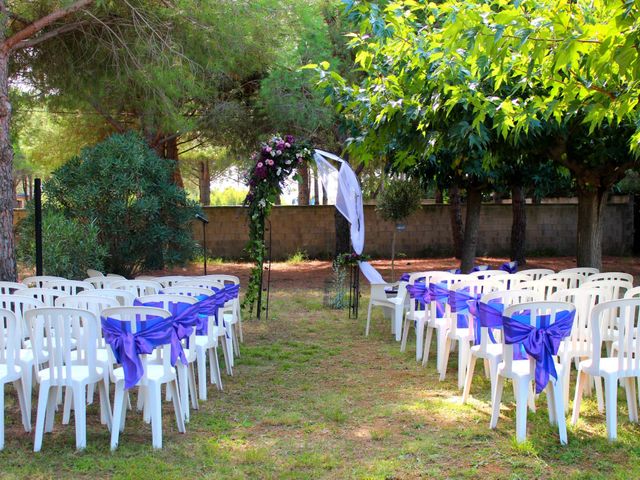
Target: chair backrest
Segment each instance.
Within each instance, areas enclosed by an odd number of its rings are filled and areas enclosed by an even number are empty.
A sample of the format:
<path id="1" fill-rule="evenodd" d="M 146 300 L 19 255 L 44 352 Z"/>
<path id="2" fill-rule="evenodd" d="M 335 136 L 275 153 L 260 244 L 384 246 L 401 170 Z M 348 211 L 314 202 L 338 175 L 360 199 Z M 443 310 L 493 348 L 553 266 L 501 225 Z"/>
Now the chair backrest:
<path id="1" fill-rule="evenodd" d="M 574 274 L 572 273 L 578 274 L 586 278 L 592 275 L 600 273 L 599 269 L 595 268 L 587 267 L 576 267 L 562 270 L 557 273 L 567 273 Z"/>
<path id="2" fill-rule="evenodd" d="M 496 303 L 502 304 L 504 308 L 512 305 L 529 302 L 540 301 L 540 294 L 534 290 L 515 290 L 503 290 L 493 291 L 486 293 L 481 296 L 480 301 L 485 304 Z M 480 332 L 480 340 L 479 338 L 480 348 L 482 353 L 486 352 L 489 340 L 488 327 L 481 326 L 479 330 Z M 493 334 L 497 341 L 501 336 L 500 331 L 494 328 Z M 479 322 L 479 318 L 471 318 L 472 322 Z"/>
<path id="3" fill-rule="evenodd" d="M 501 286 L 500 290 L 520 289 L 520 284 L 531 281 L 531 279 L 529 276 L 519 273 L 512 273 L 514 274 L 492 276 L 492 281 L 499 283 Z"/>
<path id="4" fill-rule="evenodd" d="M 134 301 L 137 296 L 129 291 L 121 289 L 96 289 L 94 290 L 90 290 L 84 291 L 79 293 L 78 296 L 84 296 L 86 295 L 94 297 L 98 297 L 109 298 L 117 300 L 120 306 L 133 306 Z"/>
<path id="5" fill-rule="evenodd" d="M 553 280 L 562 282 L 565 289 L 574 288 L 580 287 L 582 283 L 586 283 L 587 275 L 579 272 L 562 271 L 557 273 L 551 274 L 543 278 L 543 280 L 549 281 Z"/>
<path id="6" fill-rule="evenodd" d="M 108 273 L 106 276 L 111 278 L 115 278 L 123 280 L 127 280 L 127 278 L 121 275 L 112 273 Z"/>
<path id="7" fill-rule="evenodd" d="M 165 287 L 169 287 L 173 286 L 179 282 L 183 281 L 190 277 L 180 276 L 159 276 L 161 277 L 156 277 L 155 280 L 156 281 L 161 284 L 163 288 Z"/>
<path id="8" fill-rule="evenodd" d="M 530 325 L 537 329 L 537 318 L 544 315 L 548 316 L 547 325 L 554 324 L 559 313 L 564 312 L 572 312 L 576 310 L 573 304 L 565 302 L 540 301 L 542 302 L 527 302 L 509 306 L 504 309 L 503 317 L 512 318 L 517 314 L 527 313 L 529 317 Z M 504 334 L 502 339 L 503 345 L 503 358 L 505 373 L 509 374 L 513 372 L 513 361 L 514 345 L 510 345 L 506 344 Z M 535 360 L 530 357 L 531 367 L 532 373 L 535 368 Z"/>
<path id="9" fill-rule="evenodd" d="M 138 333 L 138 326 L 142 327 L 144 322 L 161 318 L 168 318 L 172 315 L 169 311 L 159 308 L 136 306 L 131 307 L 116 307 L 103 310 L 101 317 L 114 319 L 129 325 L 129 331 L 133 334 Z M 158 362 L 163 366 L 166 372 L 171 371 L 171 344 L 166 344 L 154 349 L 154 353 L 147 355 L 140 355 L 142 366 L 145 373 L 138 384 L 145 384 L 147 376 L 147 364 L 150 357 L 155 357 L 154 364 Z"/>
<path id="10" fill-rule="evenodd" d="M 4 295 L 13 293 L 17 290 L 23 289 L 26 287 L 23 283 L 3 281 L 0 281 L 0 295 Z"/>
<path id="11" fill-rule="evenodd" d="M 163 288 L 160 293 L 164 294 L 185 295 L 195 297 L 202 295 L 211 296 L 214 292 L 208 288 L 198 287 L 179 285 L 175 285 L 175 286 Z"/>
<path id="12" fill-rule="evenodd" d="M 591 339 L 591 313 L 596 304 L 601 303 L 607 300 L 605 293 L 601 290 L 596 288 L 588 288 L 582 286 L 578 288 L 560 290 L 554 293 L 551 297 L 551 301 L 566 302 L 572 303 L 576 309 L 573 327 L 570 338 L 565 341 L 569 343 L 570 352 L 576 352 L 584 351 L 584 349 L 590 347 Z"/>
<path id="13" fill-rule="evenodd" d="M 18 360 L 19 351 L 21 347 L 20 326 L 20 322 L 12 311 L 0 308 L 0 364 L 6 365 L 7 375 L 17 375 L 16 364 Z"/>
<path id="14" fill-rule="evenodd" d="M 37 299 L 44 303 L 45 307 L 46 306 L 54 307 L 55 299 L 66 294 L 63 291 L 49 288 L 23 288 L 25 289 L 18 290 L 14 292 L 14 295 L 19 295 L 32 297 Z"/>
<path id="15" fill-rule="evenodd" d="M 592 343 L 591 356 L 593 365 L 597 366 L 601 360 L 602 342 L 607 339 L 606 334 L 612 321 L 617 334 L 618 347 L 616 353 L 618 370 L 628 376 L 640 376 L 640 324 L 639 320 L 640 314 L 640 298 L 607 301 L 597 305 L 592 309 L 591 328 Z"/>
<path id="16" fill-rule="evenodd" d="M 634 280 L 633 275 L 628 273 L 622 272 L 605 272 L 601 273 L 597 273 L 589 276 L 588 279 L 589 282 L 593 282 L 606 280 L 625 281 L 629 283 L 633 284 Z"/>
<path id="17" fill-rule="evenodd" d="M 604 295 L 603 301 L 617 300 L 618 299 L 624 298 L 626 292 L 633 287 L 633 283 L 625 279 L 603 279 L 592 281 L 590 276 L 589 281 L 583 283 L 580 288 L 596 288 L 602 291 Z"/>
<path id="18" fill-rule="evenodd" d="M 31 325 L 28 324 L 26 320 L 25 313 L 28 310 L 45 307 L 45 304 L 41 301 L 35 298 L 23 295 L 0 295 L 0 308 L 12 311 L 18 320 L 19 321 L 20 335 L 21 340 L 31 337 L 32 333 Z"/>
<path id="19" fill-rule="evenodd" d="M 225 274 L 215 274 L 211 275 L 202 276 L 199 278 L 206 279 L 211 279 L 215 281 L 221 281 L 226 284 L 230 284 L 239 285 L 240 281 L 239 277 L 233 275 Z"/>
<path id="20" fill-rule="evenodd" d="M 85 365 L 88 369 L 90 375 L 97 375 L 96 352 L 96 345 L 98 333 L 98 319 L 95 314 L 86 310 L 60 307 L 46 307 L 25 312 L 27 320 L 33 327 L 34 334 L 33 341 L 33 350 L 37 365 L 42 363 L 39 359 L 42 353 L 46 349 L 48 356 L 48 367 L 50 371 L 50 380 L 53 385 L 70 385 L 72 377 L 71 373 L 73 365 Z M 72 350 L 75 351 L 75 356 L 71 355 Z"/>
<path id="21" fill-rule="evenodd" d="M 162 288 L 162 285 L 156 281 L 148 280 L 123 280 L 118 282 L 114 282 L 110 287 L 114 289 L 120 289 L 128 291 L 132 293 L 137 297 L 159 293 Z"/>
<path id="22" fill-rule="evenodd" d="M 639 298 L 640 296 L 640 286 L 638 287 L 634 287 L 629 289 L 625 292 L 624 297 L 626 299 L 635 298 Z"/>
<path id="23" fill-rule="evenodd" d="M 52 276 L 30 276 L 32 277 L 27 277 L 22 280 L 22 283 L 26 286 L 31 288 L 35 287 L 36 288 L 41 288 L 45 287 L 46 282 L 56 280 L 66 280 L 62 277 Z"/>
<path id="24" fill-rule="evenodd" d="M 84 282 L 91 284 L 95 289 L 106 289 L 111 288 L 111 285 L 116 282 L 122 281 L 122 279 L 113 277 L 101 276 L 103 277 L 90 277 L 85 279 Z"/>
<path id="25" fill-rule="evenodd" d="M 100 271 L 92 269 L 87 269 L 86 272 L 87 276 L 91 278 L 96 277 L 104 277 L 104 274 Z"/>
<path id="26" fill-rule="evenodd" d="M 487 279 L 496 276 L 508 275 L 508 272 L 501 270 L 491 270 L 487 269 L 485 270 L 481 270 L 472 272 L 468 274 L 470 278 Z"/>
<path id="27" fill-rule="evenodd" d="M 63 291 L 67 295 L 76 295 L 80 292 L 86 290 L 93 290 L 96 288 L 91 283 L 80 281 L 62 279 L 64 280 L 52 280 L 44 282 L 45 288 L 50 288 Z"/>
<path id="28" fill-rule="evenodd" d="M 224 282 L 220 280 L 216 280 L 205 278 L 194 278 L 192 279 L 188 279 L 175 283 L 174 286 L 192 286 L 204 288 L 214 289 L 223 289 L 225 286 Z"/>
<path id="29" fill-rule="evenodd" d="M 162 308 L 165 310 L 171 311 L 171 303 L 181 303 L 194 304 L 198 302 L 198 301 L 195 297 L 177 294 L 155 294 L 141 297 L 137 299 L 140 303 L 157 302 L 162 303 L 162 307 L 156 307 L 158 308 Z"/>
<path id="30" fill-rule="evenodd" d="M 520 283 L 519 289 L 534 290 L 539 293 L 541 300 L 549 300 L 555 291 L 567 289 L 566 283 L 559 279 L 550 279 L 550 274 L 538 280 Z"/>
<path id="31" fill-rule="evenodd" d="M 80 295 L 59 297 L 55 302 L 55 307 L 60 307 L 80 309 L 91 311 L 93 313 L 99 318 L 103 310 L 107 308 L 112 308 L 120 306 L 120 304 L 118 300 L 112 297 L 97 295 L 90 295 L 90 291 L 86 293 L 88 294 Z"/>
<path id="32" fill-rule="evenodd" d="M 528 276 L 532 280 L 538 280 L 548 275 L 555 273 L 554 270 L 542 268 L 538 268 L 536 269 L 532 269 L 522 270 L 518 273 Z"/>

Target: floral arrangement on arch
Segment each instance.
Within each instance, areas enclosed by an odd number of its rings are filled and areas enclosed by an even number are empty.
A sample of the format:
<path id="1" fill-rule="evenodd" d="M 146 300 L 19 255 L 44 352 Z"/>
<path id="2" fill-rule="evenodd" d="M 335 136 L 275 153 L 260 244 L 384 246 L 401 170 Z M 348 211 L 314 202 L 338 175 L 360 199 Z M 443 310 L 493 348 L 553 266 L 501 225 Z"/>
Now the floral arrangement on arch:
<path id="1" fill-rule="evenodd" d="M 254 163 L 247 173 L 245 179 L 249 187 L 249 192 L 243 204 L 248 207 L 249 227 L 249 242 L 246 248 L 247 253 L 255 263 L 246 292 L 244 303 L 251 311 L 261 292 L 262 273 L 266 250 L 264 240 L 265 222 L 273 206 L 281 193 L 285 182 L 294 172 L 296 168 L 312 159 L 312 148 L 305 142 L 299 141 L 289 134 L 283 137 L 276 135 L 267 142 L 263 143 L 259 151 L 254 153 L 251 158 Z M 295 179 L 301 180 L 297 173 Z"/>

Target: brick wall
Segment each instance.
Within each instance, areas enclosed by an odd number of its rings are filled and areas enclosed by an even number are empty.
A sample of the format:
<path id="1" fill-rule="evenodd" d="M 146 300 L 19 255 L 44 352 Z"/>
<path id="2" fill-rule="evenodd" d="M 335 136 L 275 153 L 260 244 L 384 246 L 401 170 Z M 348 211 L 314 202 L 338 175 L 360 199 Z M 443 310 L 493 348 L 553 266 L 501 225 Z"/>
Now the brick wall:
<path id="1" fill-rule="evenodd" d="M 336 209 L 332 206 L 281 206 L 273 208 L 271 216 L 273 259 L 283 259 L 300 250 L 305 251 L 311 257 L 328 257 L 333 255 L 335 243 L 334 214 Z M 527 252 L 549 255 L 575 255 L 577 207 L 574 203 L 546 203 L 538 205 L 527 205 Z M 448 206 L 428 204 L 406 221 L 406 230 L 397 234 L 397 251 L 412 257 L 439 255 L 452 255 Z M 240 207 L 208 207 L 203 210 L 211 222 L 207 225 L 207 247 L 214 256 L 236 258 L 242 256 L 248 236 L 248 231 L 244 209 Z M 511 223 L 511 204 L 484 204 L 482 208 L 478 255 L 505 255 L 509 250 Z M 630 255 L 633 244 L 633 205 L 627 201 L 608 204 L 605 210 L 603 248 L 605 254 L 616 255 Z M 393 225 L 378 219 L 373 205 L 365 205 L 365 252 L 374 256 L 390 256 Z M 194 221 L 193 227 L 195 239 L 202 240 L 202 225 Z M 24 217 L 24 211 L 16 210 L 16 220 Z"/>

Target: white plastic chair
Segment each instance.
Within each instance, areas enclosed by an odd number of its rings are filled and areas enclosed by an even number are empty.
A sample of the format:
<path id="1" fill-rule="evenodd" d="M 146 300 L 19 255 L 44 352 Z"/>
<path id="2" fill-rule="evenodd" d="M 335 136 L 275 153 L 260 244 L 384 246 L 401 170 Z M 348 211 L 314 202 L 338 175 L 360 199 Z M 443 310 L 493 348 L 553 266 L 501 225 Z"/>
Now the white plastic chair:
<path id="1" fill-rule="evenodd" d="M 61 290 L 66 295 L 76 295 L 81 292 L 87 290 L 95 290 L 95 286 L 88 282 L 72 280 L 49 280 L 44 282 L 45 288 L 49 288 L 57 290 Z"/>
<path id="2" fill-rule="evenodd" d="M 122 279 L 110 277 L 102 276 L 104 277 L 90 277 L 85 279 L 84 282 L 91 284 L 96 289 L 110 289 L 113 283 L 122 281 Z"/>
<path id="3" fill-rule="evenodd" d="M 23 289 L 26 287 L 23 283 L 3 281 L 0 281 L 0 295 L 12 294 L 13 293 L 18 290 Z"/>
<path id="4" fill-rule="evenodd" d="M 493 276 L 492 280 L 500 285 L 499 289 L 497 289 L 501 291 L 506 290 L 519 290 L 521 284 L 532 281 L 530 277 L 521 273 L 513 273 L 513 274 Z"/>
<path id="5" fill-rule="evenodd" d="M 149 280 L 122 280 L 111 284 L 110 288 L 115 289 L 121 289 L 133 293 L 137 297 L 159 293 L 162 288 L 161 284 L 155 281 Z"/>
<path id="6" fill-rule="evenodd" d="M 45 306 L 54 306 L 56 299 L 61 296 L 65 296 L 65 293 L 62 291 L 49 288 L 43 288 L 38 287 L 34 288 L 25 288 L 14 292 L 14 295 L 26 296 L 37 299 L 44 303 Z"/>
<path id="7" fill-rule="evenodd" d="M 498 365 L 502 361 L 503 355 L 503 346 L 501 340 L 501 331 L 499 327 L 492 329 L 492 333 L 497 343 L 490 342 L 489 327 L 479 326 L 480 335 L 479 342 L 472 346 L 470 350 L 468 364 L 466 370 L 465 384 L 462 399 L 463 404 L 467 402 L 469 396 L 476 363 L 477 359 L 482 359 L 488 362 L 489 377 L 491 382 L 492 390 L 497 376 Z M 503 290 L 490 292 L 482 295 L 480 302 L 487 304 L 497 301 L 506 307 L 521 303 L 539 301 L 539 294 L 532 290 Z M 473 323 L 480 322 L 478 318 L 472 318 Z"/>
<path id="8" fill-rule="evenodd" d="M 97 341 L 98 319 L 93 313 L 84 310 L 54 307 L 26 311 L 27 320 L 34 326 L 34 351 L 37 358 L 40 351 L 47 345 L 48 351 L 48 367 L 40 370 L 38 376 L 40 385 L 38 401 L 34 451 L 40 451 L 44 433 L 52 431 L 56 407 L 57 389 L 68 388 L 73 394 L 76 436 L 76 449 L 86 449 L 86 389 L 89 384 L 98 384 L 102 413 L 107 419 L 107 426 L 111 429 L 111 414 L 108 393 L 103 382 L 103 370 L 97 365 L 95 347 Z M 72 360 L 71 351 L 75 346 L 76 358 Z M 75 338 L 76 342 L 72 345 L 71 338 Z"/>
<path id="9" fill-rule="evenodd" d="M 638 287 L 634 287 L 630 289 L 625 292 L 624 297 L 626 299 L 636 298 L 640 298 L 640 286 Z"/>
<path id="10" fill-rule="evenodd" d="M 509 275 L 509 273 L 503 270 L 492 270 L 488 269 L 486 270 L 482 270 L 469 273 L 468 276 L 471 279 L 485 280 L 493 277 L 497 277 L 507 275 Z"/>
<path id="11" fill-rule="evenodd" d="M 55 306 L 59 307 L 79 309 L 90 311 L 99 319 L 103 310 L 115 307 L 120 306 L 119 302 L 114 298 L 103 296 L 92 296 L 88 294 L 82 295 L 59 297 L 55 302 Z M 96 345 L 96 361 L 99 367 L 103 368 L 103 379 L 107 392 L 109 389 L 109 380 L 113 365 L 109 350 L 103 338 L 101 326 L 99 324 Z M 68 424 L 70 417 L 70 408 L 71 398 L 68 390 L 67 392 L 63 417 L 63 424 Z M 95 385 L 91 383 L 88 390 L 88 404 L 92 404 L 94 395 Z M 72 360 L 76 361 L 77 351 L 72 352 Z M 106 422 L 106 417 L 102 416 L 101 420 L 104 425 Z"/>
<path id="12" fill-rule="evenodd" d="M 586 279 L 587 278 L 593 275 L 600 273 L 599 269 L 595 268 L 587 267 L 573 267 L 575 268 L 570 268 L 559 271 L 558 273 L 563 273 L 576 274 L 580 275 Z"/>
<path id="13" fill-rule="evenodd" d="M 549 300 L 554 293 L 558 291 L 567 289 L 566 283 L 560 279 L 552 279 L 550 275 L 535 281 L 525 282 L 520 283 L 519 289 L 532 290 L 538 293 L 541 300 Z"/>
<path id="14" fill-rule="evenodd" d="M 26 390 L 26 387 L 23 382 L 23 374 L 22 367 L 19 362 L 18 353 L 20 349 L 20 322 L 11 311 L 4 309 L 0 309 L 0 428 L 0 450 L 4 449 L 5 437 L 4 412 L 5 408 L 5 385 L 12 382 L 16 390 L 19 402 L 23 427 L 27 433 L 31 431 L 31 416 L 30 405 L 27 409 L 26 395 L 30 396 L 31 392 Z"/>
<path id="15" fill-rule="evenodd" d="M 583 283 L 580 288 L 597 288 L 602 291 L 604 297 L 605 297 L 603 301 L 610 301 L 624 298 L 626 291 L 633 288 L 633 282 L 623 278 L 613 279 L 601 279 L 593 280 L 589 277 L 589 281 Z"/>
<path id="16" fill-rule="evenodd" d="M 243 333 L 241 311 L 240 295 L 233 300 L 233 314 L 237 320 L 235 324 L 237 331 L 237 336 L 241 344 L 243 341 Z M 213 275 L 208 275 L 199 277 L 205 279 L 211 279 L 215 281 L 222 281 L 226 285 L 232 284 L 233 285 L 240 285 L 240 278 L 234 275 L 224 274 L 215 274 Z M 239 345 L 237 349 L 239 353 Z"/>
<path id="17" fill-rule="evenodd" d="M 558 352 L 559 360 L 564 372 L 564 401 L 565 411 L 569 410 L 569 397 L 571 364 L 575 359 L 577 368 L 579 359 L 590 358 L 592 353 L 591 348 L 591 314 L 594 306 L 607 300 L 606 296 L 600 289 L 588 288 L 586 284 L 578 288 L 557 291 L 551 297 L 551 301 L 566 302 L 572 303 L 576 310 L 571 336 L 563 341 Z M 595 384 L 599 410 L 604 411 L 603 394 L 601 384 L 598 379 Z"/>
<path id="18" fill-rule="evenodd" d="M 93 269 L 88 269 L 87 268 L 86 273 L 88 276 L 89 277 L 104 277 L 104 274 L 101 272 L 97 270 Z"/>
<path id="19" fill-rule="evenodd" d="M 200 407 L 198 405 L 194 366 L 196 359 L 196 333 L 195 328 L 187 342 L 183 342 L 183 350 L 188 364 L 184 365 L 181 361 L 176 364 L 181 404 L 185 417 L 185 421 L 189 422 L 190 418 L 189 397 L 191 400 L 191 407 L 196 410 Z M 195 298 L 190 296 L 173 294 L 157 294 L 155 295 L 144 296 L 137 299 L 143 304 L 149 302 L 159 302 L 163 304 L 160 308 L 171 312 L 171 304 L 183 303 L 192 305 L 199 301 Z"/>
<path id="20" fill-rule="evenodd" d="M 572 272 L 567 270 L 552 274 L 547 276 L 540 280 L 549 282 L 554 281 L 562 283 L 564 285 L 564 289 L 577 288 L 587 281 L 587 277 L 588 275 L 584 272 L 575 271 L 571 268 Z"/>
<path id="21" fill-rule="evenodd" d="M 492 394 L 492 412 L 490 428 L 495 429 L 498 421 L 503 388 L 505 379 L 512 379 L 514 386 L 514 392 L 516 399 L 516 439 L 518 443 L 524 442 L 526 438 L 527 406 L 531 382 L 534 381 L 536 361 L 532 358 L 525 360 L 514 360 L 513 355 L 514 346 L 506 344 L 503 334 L 503 360 L 499 365 L 496 380 Z M 557 381 L 550 377 L 546 388 L 549 418 L 551 425 L 558 425 L 560 440 L 561 444 L 567 444 L 566 420 L 564 415 L 563 394 L 563 376 L 561 367 L 558 363 L 555 368 L 558 375 Z M 563 311 L 573 312 L 575 308 L 572 304 L 564 302 L 546 302 L 529 302 L 507 307 L 504 312 L 504 317 L 512 318 L 514 314 L 525 311 L 530 312 L 531 325 L 536 328 L 536 318 L 541 315 L 549 315 L 549 325 L 555 323 L 557 314 Z"/>
<path id="22" fill-rule="evenodd" d="M 223 390 L 223 388 L 218 357 L 218 343 L 222 345 L 223 353 L 226 363 L 230 354 L 227 350 L 226 333 L 224 329 L 216 326 L 214 317 L 210 316 L 207 321 L 208 328 L 207 335 L 197 335 L 195 344 L 196 346 L 196 363 L 198 374 L 198 391 L 200 400 L 205 401 L 207 398 L 206 362 L 207 352 L 209 357 L 210 371 L 210 383 L 215 384 L 219 390 Z M 163 294 L 185 295 L 195 297 L 202 295 L 210 296 L 214 293 L 211 289 L 202 287 L 175 285 L 177 286 L 164 288 L 162 291 Z"/>
<path id="23" fill-rule="evenodd" d="M 180 282 L 184 281 L 184 280 L 189 277 L 181 276 L 177 276 L 173 275 L 175 276 L 164 276 L 156 277 L 155 280 L 156 281 L 161 284 L 163 288 L 166 287 L 170 287 L 175 285 Z"/>
<path id="24" fill-rule="evenodd" d="M 97 288 L 94 290 L 84 291 L 79 293 L 78 296 L 84 296 L 86 295 L 94 297 L 97 296 L 105 298 L 109 298 L 117 300 L 121 306 L 132 306 L 137 296 L 129 291 L 122 289 L 101 289 Z"/>
<path id="25" fill-rule="evenodd" d="M 33 288 L 44 288 L 47 281 L 60 280 L 66 280 L 65 278 L 56 276 L 30 276 L 32 277 L 27 277 L 22 280 L 22 282 L 26 287 Z"/>
<path id="26" fill-rule="evenodd" d="M 171 365 L 171 346 L 167 344 L 156 348 L 162 360 L 158 363 L 153 363 L 149 361 L 148 355 L 140 355 L 145 375 L 138 381 L 137 386 L 143 387 L 143 391 L 146 398 L 145 407 L 149 412 L 152 428 L 152 442 L 153 448 L 162 448 L 162 403 L 161 388 L 165 383 L 173 401 L 178 430 L 181 434 L 185 432 L 184 415 L 181 405 L 176 373 L 176 369 Z M 124 430 L 126 415 L 125 388 L 124 370 L 120 367 L 113 370 L 112 375 L 112 380 L 115 385 L 115 391 L 113 417 L 113 427 L 111 431 L 111 449 L 115 450 L 118 445 L 120 432 Z M 137 333 L 138 322 L 143 322 L 152 317 L 169 318 L 171 313 L 162 309 L 147 307 L 118 307 L 104 310 L 101 316 L 108 317 L 128 323 L 132 334 Z"/>
<path id="27" fill-rule="evenodd" d="M 448 322 L 439 380 L 442 381 L 445 379 L 448 362 L 452 344 L 457 344 L 458 352 L 458 388 L 463 390 L 465 379 L 467 365 L 468 367 L 471 344 L 474 340 L 473 320 L 468 310 L 464 310 L 461 312 L 453 312 L 450 301 L 446 308 L 445 318 Z M 457 291 L 467 289 L 469 296 L 478 297 L 498 289 L 500 284 L 491 277 L 484 279 L 480 279 L 476 276 L 469 275 L 470 279 L 459 282 L 451 285 L 450 290 Z M 469 326 L 457 328 L 458 315 L 463 315 L 467 320 Z M 506 271 L 501 274 L 507 275 Z"/>
<path id="28" fill-rule="evenodd" d="M 416 361 L 421 361 L 423 354 L 424 332 L 425 326 L 428 319 L 429 310 L 426 306 L 426 301 L 424 310 L 417 309 L 422 304 L 411 298 L 408 292 L 406 297 L 409 304 L 409 308 L 404 317 L 400 351 L 405 352 L 410 328 L 413 326 L 415 330 L 416 342 Z M 436 272 L 428 271 L 418 272 L 410 274 L 409 279 L 405 288 L 415 285 L 416 282 L 424 282 L 428 290 L 431 275 Z"/>
<path id="29" fill-rule="evenodd" d="M 540 279 L 551 274 L 555 273 L 553 269 L 540 268 L 532 269 L 522 270 L 517 273 L 522 274 L 528 276 L 531 280 L 535 281 Z"/>
<path id="30" fill-rule="evenodd" d="M 617 400 L 618 380 L 625 383 L 630 422 L 638 422 L 638 405 L 636 397 L 635 377 L 640 376 L 640 342 L 638 341 L 640 330 L 639 312 L 640 308 L 640 299 L 633 298 L 605 302 L 595 306 L 592 311 L 591 324 L 591 358 L 580 362 L 578 380 L 575 393 L 572 420 L 572 425 L 577 424 L 583 390 L 590 376 L 604 378 L 606 421 L 608 438 L 614 441 L 617 437 Z M 603 357 L 601 353 L 603 340 L 602 331 L 607 325 L 612 318 L 618 333 L 618 347 L 615 355 Z"/>
<path id="31" fill-rule="evenodd" d="M 373 307 L 382 307 L 386 314 L 391 316 L 391 331 L 397 341 L 401 341 L 402 326 L 406 297 L 406 282 L 401 282 L 392 284 L 387 283 L 371 284 L 371 289 L 365 331 L 365 336 L 368 336 L 370 327 L 371 313 Z M 387 296 L 387 291 L 397 287 L 397 294 L 394 296 Z"/>

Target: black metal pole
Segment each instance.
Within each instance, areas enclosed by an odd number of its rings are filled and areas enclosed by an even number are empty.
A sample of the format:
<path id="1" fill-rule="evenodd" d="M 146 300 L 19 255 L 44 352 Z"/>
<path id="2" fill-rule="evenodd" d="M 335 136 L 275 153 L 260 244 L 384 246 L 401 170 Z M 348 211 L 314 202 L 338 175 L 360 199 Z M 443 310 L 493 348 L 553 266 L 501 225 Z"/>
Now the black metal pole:
<path id="1" fill-rule="evenodd" d="M 203 233 L 203 247 L 204 267 L 204 274 L 206 277 L 207 273 L 207 258 L 206 237 L 206 223 L 202 221 Z"/>
<path id="2" fill-rule="evenodd" d="M 269 316 L 269 310 L 270 288 L 271 261 L 272 257 L 271 249 L 272 245 L 272 231 L 271 224 L 270 220 L 267 220 L 269 225 L 269 232 L 268 255 L 268 263 L 267 284 L 266 293 L 267 291 L 266 298 L 266 307 L 265 320 L 268 320 Z"/>
<path id="3" fill-rule="evenodd" d="M 34 212 L 35 224 L 35 236 L 36 276 L 43 276 L 42 234 L 42 215 L 41 178 L 34 178 L 34 198 L 35 208 Z"/>

